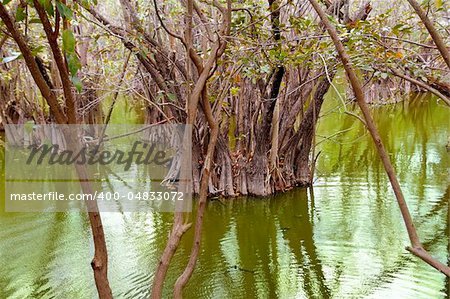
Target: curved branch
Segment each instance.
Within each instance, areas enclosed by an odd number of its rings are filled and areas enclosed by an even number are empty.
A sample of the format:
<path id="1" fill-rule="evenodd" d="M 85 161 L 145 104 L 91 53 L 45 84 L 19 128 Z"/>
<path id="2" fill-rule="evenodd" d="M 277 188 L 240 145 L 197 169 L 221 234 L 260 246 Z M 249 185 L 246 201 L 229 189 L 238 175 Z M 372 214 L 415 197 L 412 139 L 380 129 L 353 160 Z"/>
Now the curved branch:
<path id="1" fill-rule="evenodd" d="M 28 45 L 25 40 L 24 36 L 20 33 L 8 11 L 4 5 L 0 2 L 0 17 L 3 22 L 14 40 L 17 44 L 25 60 L 27 66 L 42 95 L 46 100 L 49 106 L 51 111 L 55 117 L 56 121 L 61 124 L 67 123 L 67 120 L 58 102 L 57 98 L 55 94 L 50 88 L 47 83 L 42 73 L 40 72 L 39 67 Z"/>
<path id="2" fill-rule="evenodd" d="M 441 99 L 449 106 L 450 106 L 450 99 L 436 89 L 425 83 L 421 81 L 408 76 L 404 74 L 398 70 L 393 68 L 390 68 L 390 72 L 394 75 L 412 83 L 418 86 L 427 90 L 435 95 Z"/>
<path id="3" fill-rule="evenodd" d="M 156 0 L 153 0 L 154 5 L 155 9 L 155 12 L 160 23 L 164 30 L 171 36 L 179 40 L 183 43 L 184 46 L 186 46 L 186 43 L 183 37 L 179 35 L 174 33 L 170 30 L 167 27 L 163 21 L 158 9 L 157 2 Z"/>
<path id="4" fill-rule="evenodd" d="M 326 14 L 316 0 L 308 0 L 312 5 L 318 14 L 332 39 L 343 65 L 355 95 L 358 104 L 366 122 L 366 126 L 372 137 L 383 165 L 388 176 L 404 221 L 412 247 L 409 250 L 426 262 L 445 274 L 450 276 L 450 268 L 436 260 L 427 253 L 421 243 L 401 188 L 388 154 L 384 146 L 368 107 L 365 98 L 361 83 L 358 78 L 354 70 L 349 56 L 346 51 L 344 46 L 339 37 L 335 27 L 331 23 L 328 19 Z"/>

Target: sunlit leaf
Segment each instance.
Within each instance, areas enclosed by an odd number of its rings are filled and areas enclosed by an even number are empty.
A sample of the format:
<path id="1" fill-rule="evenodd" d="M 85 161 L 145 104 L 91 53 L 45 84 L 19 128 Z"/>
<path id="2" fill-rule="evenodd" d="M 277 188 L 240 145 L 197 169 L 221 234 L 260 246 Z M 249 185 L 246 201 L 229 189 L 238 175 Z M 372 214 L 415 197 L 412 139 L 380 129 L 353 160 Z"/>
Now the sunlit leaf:
<path id="1" fill-rule="evenodd" d="M 40 45 L 38 46 L 32 50 L 32 54 L 35 56 L 43 50 L 45 49 L 45 46 L 44 45 Z"/>
<path id="2" fill-rule="evenodd" d="M 75 51 L 76 40 L 72 31 L 68 29 L 65 29 L 62 34 L 63 46 L 63 50 L 67 53 L 74 53 Z"/>
<path id="3" fill-rule="evenodd" d="M 62 17 L 70 20 L 71 19 L 73 18 L 73 13 L 71 9 L 69 8 L 64 4 L 60 2 L 56 2 L 56 5 L 59 12 Z"/>
<path id="4" fill-rule="evenodd" d="M 230 91 L 233 96 L 237 96 L 239 94 L 240 88 L 238 87 L 232 87 L 230 90 Z"/>
<path id="5" fill-rule="evenodd" d="M 77 73 L 80 68 L 81 70 L 81 64 L 79 60 L 77 55 L 73 53 L 74 54 L 68 54 L 66 57 L 68 66 L 70 73 L 72 76 L 76 76 Z"/>
<path id="6" fill-rule="evenodd" d="M 23 7 L 19 6 L 16 11 L 16 13 L 15 18 L 17 22 L 19 22 L 23 21 L 26 17 L 25 9 Z"/>
<path id="7" fill-rule="evenodd" d="M 39 2 L 44 8 L 48 15 L 49 14 L 50 16 L 54 16 L 54 8 L 52 3 L 51 0 L 39 0 Z"/>

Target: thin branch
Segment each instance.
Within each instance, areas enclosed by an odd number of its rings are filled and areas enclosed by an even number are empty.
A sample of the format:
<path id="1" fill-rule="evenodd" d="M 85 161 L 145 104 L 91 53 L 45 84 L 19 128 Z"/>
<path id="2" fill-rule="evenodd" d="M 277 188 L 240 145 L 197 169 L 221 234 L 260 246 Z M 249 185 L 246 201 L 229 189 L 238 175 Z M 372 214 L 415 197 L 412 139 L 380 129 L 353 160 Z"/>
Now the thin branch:
<path id="1" fill-rule="evenodd" d="M 418 86 L 427 90 L 435 95 L 441 99 L 449 106 L 450 106 L 450 99 L 436 89 L 432 87 L 424 82 L 410 77 L 396 69 L 391 67 L 390 72 L 394 75 L 412 83 Z"/>
<path id="2" fill-rule="evenodd" d="M 159 12 L 156 0 L 153 0 L 154 5 L 155 9 L 155 12 L 160 23 L 164 30 L 171 36 L 179 40 L 186 46 L 186 43 L 183 37 L 179 35 L 174 33 L 170 30 L 168 29 L 163 20 Z"/>

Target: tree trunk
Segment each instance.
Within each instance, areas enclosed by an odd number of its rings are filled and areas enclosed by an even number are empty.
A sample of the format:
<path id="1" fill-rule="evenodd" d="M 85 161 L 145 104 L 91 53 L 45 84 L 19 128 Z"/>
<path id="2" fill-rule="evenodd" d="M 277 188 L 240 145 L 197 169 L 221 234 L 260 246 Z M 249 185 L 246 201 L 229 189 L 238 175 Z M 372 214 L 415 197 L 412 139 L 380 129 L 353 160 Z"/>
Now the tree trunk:
<path id="1" fill-rule="evenodd" d="M 55 94 L 40 69 L 25 39 L 16 26 L 15 23 L 3 4 L 0 3 L 0 16 L 13 38 L 16 42 L 25 60 L 27 66 L 32 76 L 42 95 L 50 107 L 50 109 L 58 124 L 76 124 L 75 106 L 72 91 L 72 85 L 68 76 L 67 67 L 63 59 L 50 23 L 45 12 L 38 2 L 34 0 L 34 4 L 45 29 L 48 41 L 51 47 L 55 60 L 60 63 L 59 68 L 59 74 L 63 83 L 68 116 L 64 113 Z M 96 201 L 88 203 L 89 213 L 90 224 L 94 240 L 95 252 L 92 264 L 98 294 L 101 299 L 107 299 L 112 298 L 112 294 L 107 277 L 107 251 L 104 233 L 101 220 Z M 84 165 L 77 165 L 76 169 L 78 174 L 83 192 L 87 194 L 93 194 L 90 184 L 83 179 L 87 177 Z M 73 135 L 69 133 L 64 134 L 67 142 L 74 148 L 78 148 L 78 141 L 73 139 Z"/>

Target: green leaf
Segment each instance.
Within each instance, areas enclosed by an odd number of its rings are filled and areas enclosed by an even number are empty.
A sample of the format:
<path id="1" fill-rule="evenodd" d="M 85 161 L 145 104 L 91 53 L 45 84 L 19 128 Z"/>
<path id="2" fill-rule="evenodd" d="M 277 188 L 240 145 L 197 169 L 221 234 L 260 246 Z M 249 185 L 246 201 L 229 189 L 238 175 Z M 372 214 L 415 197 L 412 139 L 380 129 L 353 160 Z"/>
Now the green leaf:
<path id="1" fill-rule="evenodd" d="M 237 96 L 239 94 L 240 88 L 238 87 L 232 87 L 230 90 L 230 91 L 233 96 Z"/>
<path id="2" fill-rule="evenodd" d="M 26 17 L 25 9 L 23 7 L 19 6 L 17 9 L 15 17 L 16 21 L 19 22 L 23 21 Z"/>
<path id="3" fill-rule="evenodd" d="M 43 6 L 47 13 L 48 14 L 53 17 L 54 15 L 54 8 L 52 3 L 51 0 L 39 0 L 39 3 Z"/>
<path id="4" fill-rule="evenodd" d="M 170 101 L 175 101 L 176 99 L 176 95 L 172 93 L 167 93 L 167 96 Z"/>
<path id="5" fill-rule="evenodd" d="M 42 23 L 40 19 L 38 18 L 33 18 L 29 20 L 29 24 L 32 24 L 37 23 L 35 24 L 40 24 Z"/>
<path id="6" fill-rule="evenodd" d="M 70 73 L 72 76 L 76 76 L 77 73 L 80 68 L 81 70 L 81 64 L 79 60 L 77 55 L 74 53 L 72 54 L 70 54 L 66 55 L 66 58 L 68 66 Z"/>
<path id="7" fill-rule="evenodd" d="M 86 0 L 82 0 L 81 2 L 81 6 L 87 9 L 91 6 L 90 5 L 88 1 Z"/>
<path id="8" fill-rule="evenodd" d="M 45 49 L 45 46 L 44 45 L 40 45 L 36 47 L 37 48 L 32 49 L 32 54 L 35 56 L 43 50 Z"/>
<path id="9" fill-rule="evenodd" d="M 78 77 L 74 76 L 72 76 L 71 79 L 71 81 L 76 89 L 77 89 L 78 92 L 81 92 L 82 90 L 83 85 L 81 81 Z"/>
<path id="10" fill-rule="evenodd" d="M 13 0 L 3 0 L 2 4 L 3 2 L 3 5 L 6 5 L 12 1 Z"/>
<path id="11" fill-rule="evenodd" d="M 62 17 L 71 20 L 73 17 L 73 13 L 71 9 L 66 6 L 66 5 L 58 1 L 57 3 L 56 1 L 56 6 L 59 12 Z"/>
<path id="12" fill-rule="evenodd" d="M 68 29 L 65 29 L 62 34 L 63 46 L 63 50 L 67 53 L 74 53 L 75 51 L 76 41 L 74 35 L 72 31 Z"/>

